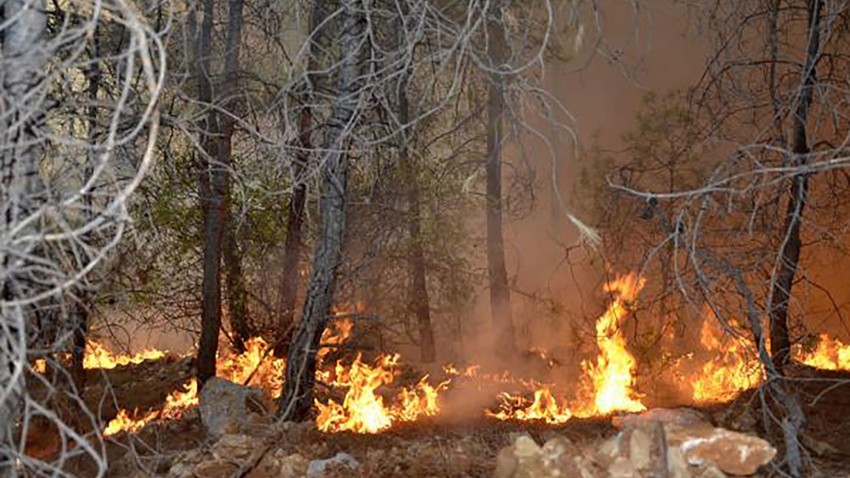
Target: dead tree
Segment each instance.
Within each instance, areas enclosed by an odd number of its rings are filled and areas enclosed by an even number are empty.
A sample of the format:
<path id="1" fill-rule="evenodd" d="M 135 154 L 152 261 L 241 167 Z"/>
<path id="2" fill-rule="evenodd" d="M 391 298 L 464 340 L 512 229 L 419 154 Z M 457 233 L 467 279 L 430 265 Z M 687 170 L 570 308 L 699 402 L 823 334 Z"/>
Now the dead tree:
<path id="1" fill-rule="evenodd" d="M 358 0 L 341 0 L 339 19 L 339 67 L 336 94 L 320 165 L 321 177 L 321 195 L 320 202 L 321 224 L 314 255 L 311 275 L 301 318 L 288 351 L 284 390 L 279 400 L 279 415 L 285 420 L 303 420 L 308 417 L 313 405 L 313 386 L 315 381 L 316 357 L 322 335 L 330 315 L 335 290 L 337 269 L 342 261 L 346 227 L 345 204 L 348 174 L 348 156 L 346 152 L 348 137 L 357 120 L 362 95 L 363 41 L 364 22 Z"/>

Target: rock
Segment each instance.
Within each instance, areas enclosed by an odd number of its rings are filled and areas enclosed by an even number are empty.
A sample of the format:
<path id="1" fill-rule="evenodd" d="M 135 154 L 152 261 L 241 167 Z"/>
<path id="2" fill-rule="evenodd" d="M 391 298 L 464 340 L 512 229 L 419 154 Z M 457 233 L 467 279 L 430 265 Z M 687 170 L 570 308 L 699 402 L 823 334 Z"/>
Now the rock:
<path id="1" fill-rule="evenodd" d="M 310 462 L 307 468 L 307 477 L 318 477 L 323 475 L 328 467 L 346 467 L 352 470 L 356 469 L 359 465 L 356 459 L 347 453 L 341 452 L 331 458 L 322 460 L 314 460 Z"/>
<path id="2" fill-rule="evenodd" d="M 205 384 L 200 393 L 199 400 L 199 408 L 201 419 L 209 435 L 217 437 L 228 433 L 233 434 L 251 432 L 261 425 L 267 424 L 274 404 L 262 389 L 244 386 L 219 378 L 212 378 Z"/>
<path id="3" fill-rule="evenodd" d="M 308 468 L 309 462 L 306 458 L 297 453 L 288 455 L 282 450 L 278 449 L 272 453 L 267 453 L 260 462 L 249 473 L 245 478 L 298 478 L 304 476 Z"/>
<path id="4" fill-rule="evenodd" d="M 513 445 L 503 448 L 497 456 L 494 478 L 552 478 L 561 477 L 594 478 L 599 476 L 590 460 L 583 457 L 578 447 L 565 437 L 557 436 L 546 442 L 543 447 L 539 447 L 535 441 L 526 435 L 515 438 Z"/>
<path id="5" fill-rule="evenodd" d="M 616 416 L 612 418 L 612 425 L 619 429 L 623 429 L 627 426 L 631 426 L 641 428 L 647 423 L 656 422 L 660 422 L 664 425 L 676 425 L 684 427 L 698 425 L 709 424 L 708 418 L 699 411 L 689 408 L 674 408 L 673 409 L 659 408 L 652 409 L 638 414 L 632 414 L 620 416 Z"/>
<path id="6" fill-rule="evenodd" d="M 700 468 L 693 476 L 696 478 L 725 478 L 728 476 L 714 465 L 709 465 Z"/>
<path id="7" fill-rule="evenodd" d="M 541 449 L 533 439 L 525 434 L 516 439 L 513 446 L 514 450 L 514 455 L 519 459 L 535 457 L 541 453 Z"/>
<path id="8" fill-rule="evenodd" d="M 242 464 L 247 462 L 251 457 L 254 452 L 261 449 L 262 445 L 260 440 L 246 435 L 238 434 L 226 434 L 219 439 L 212 447 L 211 451 L 213 456 L 217 459 L 225 460 Z"/>
<path id="9" fill-rule="evenodd" d="M 608 468 L 608 475 L 612 478 L 641 478 L 631 461 L 624 457 L 617 457 Z"/>
<path id="10" fill-rule="evenodd" d="M 238 470 L 238 466 L 225 460 L 217 459 L 203 461 L 195 466 L 193 473 L 196 478 L 229 478 Z"/>
<path id="11" fill-rule="evenodd" d="M 727 474 L 740 475 L 750 475 L 755 473 L 759 468 L 772 460 L 776 454 L 776 449 L 763 439 L 753 436 L 720 428 L 704 427 L 686 427 L 670 426 L 667 431 L 667 438 L 669 446 L 677 446 L 681 449 L 689 464 L 694 465 L 712 464 Z"/>
<path id="12" fill-rule="evenodd" d="M 668 447 L 667 452 L 667 470 L 669 478 L 692 478 L 690 467 L 682 451 L 677 447 Z"/>

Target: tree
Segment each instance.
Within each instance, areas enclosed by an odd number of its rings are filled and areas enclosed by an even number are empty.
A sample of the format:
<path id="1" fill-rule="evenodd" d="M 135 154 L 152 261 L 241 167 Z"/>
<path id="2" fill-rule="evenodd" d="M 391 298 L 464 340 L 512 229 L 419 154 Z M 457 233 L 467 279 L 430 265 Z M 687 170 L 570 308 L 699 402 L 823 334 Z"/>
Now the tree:
<path id="1" fill-rule="evenodd" d="M 337 90 L 320 165 L 322 182 L 320 203 L 321 227 L 314 254 L 313 266 L 301 319 L 287 354 L 284 390 L 279 400 L 279 415 L 288 420 L 304 420 L 314 406 L 312 397 L 316 366 L 316 353 L 330 314 L 336 282 L 336 272 L 342 260 L 346 228 L 345 200 L 347 187 L 348 159 L 346 151 L 349 133 L 356 121 L 364 92 L 361 78 L 363 66 L 363 42 L 364 22 L 357 0 L 341 0 L 339 16 L 339 71 L 337 81 Z"/>
<path id="2" fill-rule="evenodd" d="M 243 0 L 233 0 L 229 2 L 228 25 L 224 71 L 224 80 L 221 86 L 218 104 L 213 103 L 211 58 L 214 23 L 215 1 L 203 0 L 203 18 L 199 33 L 196 54 L 196 80 L 198 84 L 198 100 L 209 108 L 204 123 L 201 127 L 203 166 L 200 175 L 200 198 L 203 217 L 203 249 L 202 324 L 198 348 L 197 366 L 199 382 L 202 384 L 215 375 L 217 351 L 222 309 L 221 296 L 222 256 L 225 238 L 233 239 L 231 234 L 226 234 L 228 214 L 228 199 L 230 184 L 229 172 L 232 162 L 232 138 L 234 126 L 233 116 L 228 112 L 219 112 L 218 107 L 226 108 L 236 94 L 238 65 L 241 40 Z M 235 240 L 232 240 L 227 255 L 231 280 L 229 289 L 238 313 L 237 323 L 242 327 L 237 334 L 237 344 L 244 340 L 244 296 L 244 288 L 241 283 Z"/>
<path id="3" fill-rule="evenodd" d="M 802 282 L 813 280 L 804 273 L 808 250 L 812 255 L 832 242 L 833 232 L 846 229 L 842 200 L 849 192 L 835 177 L 846 173 L 846 118 L 839 118 L 850 62 L 844 33 L 848 11 L 837 2 L 818 0 L 745 2 L 719 1 L 700 13 L 714 50 L 701 80 L 689 91 L 687 107 L 690 129 L 698 134 L 673 134 L 690 152 L 697 151 L 705 174 L 666 192 L 656 185 L 610 178 L 616 189 L 644 200 L 644 219 L 653 219 L 657 225 L 656 248 L 651 252 L 668 251 L 674 275 L 672 279 L 686 304 L 707 303 L 723 324 L 744 323 L 767 378 L 760 390 L 762 402 L 770 409 L 763 424 L 766 430 L 779 428 L 786 454 L 786 471 L 793 476 L 802 476 L 809 462 L 799 440 L 806 420 L 803 411 L 788 382 L 787 366 L 791 349 L 805 324 L 803 302 L 791 292 Z M 763 330 L 763 322 L 769 323 L 769 331 Z"/>
<path id="4" fill-rule="evenodd" d="M 505 1 L 496 1 L 493 10 L 487 12 L 487 31 L 488 35 L 487 52 L 491 68 L 487 97 L 487 133 L 486 184 L 487 251 L 491 313 L 496 339 L 495 347 L 499 356 L 511 358 L 516 354 L 515 334 L 511 308 L 510 292 L 505 261 L 502 209 L 502 143 L 504 139 L 502 132 L 502 125 L 505 108 L 505 74 L 504 70 L 507 59 L 507 47 L 504 28 Z"/>

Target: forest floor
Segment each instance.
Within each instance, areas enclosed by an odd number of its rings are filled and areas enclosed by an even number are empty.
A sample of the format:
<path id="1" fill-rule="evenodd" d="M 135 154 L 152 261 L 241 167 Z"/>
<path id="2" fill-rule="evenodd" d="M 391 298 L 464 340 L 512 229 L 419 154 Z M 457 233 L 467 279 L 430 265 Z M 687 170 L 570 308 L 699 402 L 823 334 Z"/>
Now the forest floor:
<path id="1" fill-rule="evenodd" d="M 507 422 L 481 417 L 448 420 L 438 418 L 422 420 L 373 435 L 346 433 L 321 433 L 311 424 L 295 425 L 282 435 L 274 447 L 286 454 L 298 454 L 309 460 L 334 456 L 338 452 L 348 453 L 361 464 L 356 472 L 347 476 L 493 476 L 498 451 L 511 443 L 518 434 L 527 434 L 541 444 L 555 436 L 564 436 L 581 447 L 596 447 L 617 433 L 610 419 L 575 419 L 558 426 L 526 422 Z M 825 371 L 799 366 L 793 369 L 794 380 L 788 384 L 803 405 L 807 418 L 803 443 L 810 452 L 820 476 L 850 476 L 850 407 L 850 373 Z M 169 358 L 105 370 L 89 370 L 86 402 L 101 416 L 104 423 L 116 415 L 118 406 L 131 410 L 155 409 L 161 405 L 166 396 L 191 378 L 193 371 L 190 359 Z M 148 476 L 167 473 L 179 453 L 202 447 L 210 443 L 196 410 L 189 410 L 180 421 L 154 422 L 137 434 L 121 434 L 107 438 L 107 451 L 110 461 L 109 476 Z M 699 408 L 715 425 L 760 436 L 769 440 L 779 447 L 779 430 L 766 430 L 759 424 L 762 407 L 760 395 L 752 391 L 741 395 L 733 402 Z M 46 453 L 57 444 L 34 444 Z M 80 471 L 84 476 L 94 470 L 82 463 Z"/>

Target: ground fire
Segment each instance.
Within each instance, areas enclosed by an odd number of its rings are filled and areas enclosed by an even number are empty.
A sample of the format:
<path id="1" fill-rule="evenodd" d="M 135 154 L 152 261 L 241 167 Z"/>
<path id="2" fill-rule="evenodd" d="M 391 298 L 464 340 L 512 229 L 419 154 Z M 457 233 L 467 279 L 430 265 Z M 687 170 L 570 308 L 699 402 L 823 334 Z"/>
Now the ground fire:
<path id="1" fill-rule="evenodd" d="M 394 387 L 402 357 L 397 354 L 381 354 L 368 361 L 359 353 L 352 359 L 325 363 L 330 351 L 344 343 L 351 337 L 353 322 L 347 318 L 335 321 L 323 336 L 316 379 L 325 387 L 338 391 L 343 400 L 315 400 L 317 429 L 324 432 L 378 433 L 397 424 L 440 414 L 443 394 L 461 380 L 500 385 L 519 392 L 500 392 L 493 398 L 497 403 L 493 409 L 482 410 L 482 414 L 499 420 L 534 421 L 551 424 L 565 423 L 574 417 L 583 418 L 646 410 L 637 387 L 637 365 L 621 328 L 638 300 L 646 280 L 631 273 L 610 281 L 605 287 L 611 298 L 610 304 L 596 321 L 596 357 L 581 363 L 582 376 L 576 397 L 558 393 L 559 385 L 516 376 L 509 371 L 485 374 L 476 364 L 460 370 L 450 364 L 443 367 L 445 379 L 435 381 L 425 374 L 413 385 Z M 763 375 L 745 334 L 730 335 L 709 310 L 704 316 L 700 336 L 700 345 L 711 359 L 698 363 L 684 358 L 676 369 L 683 382 L 690 384 L 691 401 L 695 404 L 727 401 L 760 383 Z M 244 354 L 224 353 L 219 357 L 217 369 L 220 376 L 236 383 L 260 387 L 275 397 L 283 390 L 281 380 L 285 360 L 274 356 L 271 345 L 259 337 L 248 341 Z M 123 432 L 137 432 L 150 422 L 180 419 L 182 413 L 198 404 L 197 382 L 193 379 L 169 395 L 160 409 L 143 411 L 121 409 L 103 431 L 108 436 Z M 812 350 L 794 349 L 797 360 L 813 367 L 834 370 L 850 370 L 850 346 L 822 334 Z M 100 344 L 91 342 L 85 363 L 107 368 L 163 358 L 168 352 L 151 349 L 134 355 L 113 354 Z M 398 390 L 388 395 L 390 389 Z"/>

